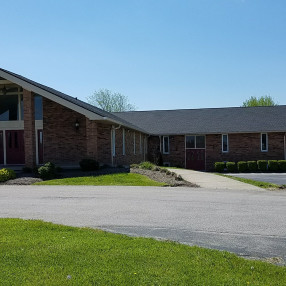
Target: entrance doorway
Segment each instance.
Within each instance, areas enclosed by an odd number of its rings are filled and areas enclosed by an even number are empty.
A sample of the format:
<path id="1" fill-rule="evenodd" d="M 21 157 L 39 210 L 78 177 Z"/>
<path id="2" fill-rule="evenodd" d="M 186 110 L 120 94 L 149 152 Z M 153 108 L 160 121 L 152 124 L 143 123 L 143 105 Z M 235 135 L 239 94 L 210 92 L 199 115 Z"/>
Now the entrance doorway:
<path id="1" fill-rule="evenodd" d="M 187 135 L 186 138 L 186 168 L 189 169 L 196 170 L 200 171 L 205 170 L 205 136 L 203 135 Z"/>
<path id="2" fill-rule="evenodd" d="M 6 162 L 8 164 L 23 164 L 25 163 L 25 159 L 24 138 L 24 130 L 6 130 Z"/>

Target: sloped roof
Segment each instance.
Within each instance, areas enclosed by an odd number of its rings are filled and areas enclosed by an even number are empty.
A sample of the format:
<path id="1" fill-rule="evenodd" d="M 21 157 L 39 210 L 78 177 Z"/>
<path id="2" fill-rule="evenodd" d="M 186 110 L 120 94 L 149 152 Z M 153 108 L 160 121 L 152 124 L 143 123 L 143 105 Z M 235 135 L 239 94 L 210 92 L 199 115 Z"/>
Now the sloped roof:
<path id="1" fill-rule="evenodd" d="M 75 98 L 54 89 L 44 85 L 31 80 L 27 78 L 4 69 L 0 68 L 0 76 L 23 87 L 24 88 L 32 91 L 70 108 L 76 111 L 85 115 L 91 119 L 110 121 L 116 124 L 120 124 L 125 126 L 145 133 L 145 131 L 131 123 L 126 121 L 122 118 L 120 118 L 113 114 L 105 111 L 101 109 Z"/>
<path id="2" fill-rule="evenodd" d="M 150 134 L 165 135 L 192 134 L 214 134 L 229 133 L 272 132 L 286 132 L 286 108 L 285 104 L 280 106 L 266 107 L 244 107 L 222 108 L 191 109 L 173 110 L 143 111 L 137 111 L 114 113 L 113 114 L 140 127 L 145 130 Z"/>

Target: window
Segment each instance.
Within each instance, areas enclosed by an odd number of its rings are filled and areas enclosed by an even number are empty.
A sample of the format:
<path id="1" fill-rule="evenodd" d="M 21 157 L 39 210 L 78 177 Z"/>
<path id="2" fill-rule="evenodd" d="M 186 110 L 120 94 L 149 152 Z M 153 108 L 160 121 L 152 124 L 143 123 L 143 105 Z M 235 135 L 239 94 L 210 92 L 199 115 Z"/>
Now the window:
<path id="1" fill-rule="evenodd" d="M 190 135 L 186 136 L 186 148 L 189 149 L 204 149 L 205 147 L 205 136 L 201 135 Z"/>
<path id="2" fill-rule="evenodd" d="M 35 120 L 42 120 L 43 118 L 43 109 L 42 100 L 42 96 L 39 95 L 35 95 L 34 98 L 35 114 Z"/>
<path id="3" fill-rule="evenodd" d="M 222 134 L 222 152 L 227 152 L 229 151 L 228 147 L 229 149 L 228 144 L 228 134 Z"/>
<path id="4" fill-rule="evenodd" d="M 261 151 L 263 152 L 267 152 L 268 150 L 268 138 L 267 133 L 261 133 Z"/>
<path id="5" fill-rule="evenodd" d="M 15 121 L 19 119 L 18 100 L 18 95 L 16 94 L 11 94 L 7 95 L 0 95 L 0 121 Z"/>
<path id="6" fill-rule="evenodd" d="M 170 150 L 169 152 L 169 136 L 163 136 L 163 154 L 169 154 Z"/>
<path id="7" fill-rule="evenodd" d="M 186 136 L 186 148 L 195 148 L 195 136 Z"/>
<path id="8" fill-rule="evenodd" d="M 111 130 L 111 134 L 112 148 L 112 156 L 115 157 L 116 153 L 115 138 L 115 129 L 113 129 Z"/>

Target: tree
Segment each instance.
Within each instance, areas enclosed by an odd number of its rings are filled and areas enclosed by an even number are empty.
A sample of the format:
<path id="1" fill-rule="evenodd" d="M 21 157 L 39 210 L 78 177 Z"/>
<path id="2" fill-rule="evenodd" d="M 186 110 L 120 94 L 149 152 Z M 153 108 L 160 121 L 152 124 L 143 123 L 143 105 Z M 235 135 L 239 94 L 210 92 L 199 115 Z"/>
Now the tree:
<path id="1" fill-rule="evenodd" d="M 114 93 L 107 89 L 101 89 L 99 90 L 94 92 L 94 94 L 87 98 L 88 103 L 92 105 L 96 106 L 106 111 L 110 112 L 114 112 L 131 111 L 135 110 L 136 108 L 134 105 L 129 103 L 129 101 L 128 97 L 123 95 L 119 93 Z"/>
<path id="2" fill-rule="evenodd" d="M 242 107 L 246 107 L 261 106 L 275 106 L 279 104 L 277 103 L 275 103 L 273 98 L 270 96 L 262 96 L 258 98 L 254 96 L 253 96 L 246 100 L 244 101 Z"/>

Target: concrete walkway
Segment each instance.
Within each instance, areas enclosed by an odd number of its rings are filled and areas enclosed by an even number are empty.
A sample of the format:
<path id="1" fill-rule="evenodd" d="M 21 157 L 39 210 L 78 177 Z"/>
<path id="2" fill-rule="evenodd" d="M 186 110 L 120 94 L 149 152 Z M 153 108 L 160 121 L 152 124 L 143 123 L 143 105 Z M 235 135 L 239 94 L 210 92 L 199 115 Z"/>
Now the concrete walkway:
<path id="1" fill-rule="evenodd" d="M 241 182 L 228 178 L 210 173 L 184 169 L 172 169 L 170 168 L 169 170 L 176 173 L 176 174 L 181 175 L 184 180 L 194 183 L 198 185 L 203 188 L 220 189 L 226 189 L 247 190 L 263 190 L 263 189 L 252 185 Z"/>

